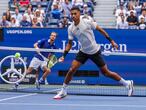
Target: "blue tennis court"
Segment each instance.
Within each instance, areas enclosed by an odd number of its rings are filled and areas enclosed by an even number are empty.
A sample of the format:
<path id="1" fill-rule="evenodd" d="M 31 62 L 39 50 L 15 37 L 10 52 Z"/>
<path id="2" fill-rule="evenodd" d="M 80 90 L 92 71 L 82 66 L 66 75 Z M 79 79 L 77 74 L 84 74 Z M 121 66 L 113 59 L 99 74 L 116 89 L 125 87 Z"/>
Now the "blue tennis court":
<path id="1" fill-rule="evenodd" d="M 25 93 L 7 92 L 0 92 L 0 106 L 2 110 L 11 110 L 9 109 L 18 110 L 90 110 L 131 110 L 146 110 L 146 98 L 144 97 L 134 97 L 116 96 L 85 96 L 73 95 L 69 95 L 65 98 L 61 100 L 54 100 L 52 97 L 55 95 L 53 94 L 47 94 L 29 93 Z"/>

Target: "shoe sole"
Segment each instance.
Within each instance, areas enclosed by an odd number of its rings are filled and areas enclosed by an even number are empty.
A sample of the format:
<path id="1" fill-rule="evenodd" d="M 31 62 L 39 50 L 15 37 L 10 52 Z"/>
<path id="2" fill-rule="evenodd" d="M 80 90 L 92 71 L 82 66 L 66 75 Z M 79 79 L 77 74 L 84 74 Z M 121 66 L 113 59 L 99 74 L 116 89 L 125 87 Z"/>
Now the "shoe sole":
<path id="1" fill-rule="evenodd" d="M 64 96 L 56 98 L 54 98 L 52 99 L 59 100 L 60 100 L 66 97 L 67 95 Z"/>
<path id="2" fill-rule="evenodd" d="M 127 96 L 132 96 L 133 94 L 134 88 L 133 83 L 134 85 L 133 80 L 131 80 L 130 83 L 131 83 L 132 91 L 130 95 Z"/>

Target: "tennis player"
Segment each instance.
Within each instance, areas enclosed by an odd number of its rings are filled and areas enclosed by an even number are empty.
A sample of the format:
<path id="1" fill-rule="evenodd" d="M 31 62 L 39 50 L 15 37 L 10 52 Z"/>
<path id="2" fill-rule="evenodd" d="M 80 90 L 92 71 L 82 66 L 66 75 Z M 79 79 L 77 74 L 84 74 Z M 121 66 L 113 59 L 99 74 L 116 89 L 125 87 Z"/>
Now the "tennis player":
<path id="1" fill-rule="evenodd" d="M 68 38 L 69 40 L 62 57 L 61 57 L 58 59 L 64 61 L 65 56 L 67 55 L 69 51 L 72 47 L 72 42 L 75 36 L 77 38 L 81 45 L 81 47 L 75 59 L 76 60 L 73 60 L 72 64 L 65 78 L 63 85 L 61 89 L 55 97 L 54 95 L 54 99 L 60 99 L 65 97 L 66 95 L 67 97 L 67 92 L 66 88 L 69 83 L 71 80 L 73 75 L 79 67 L 83 64 L 89 59 L 91 59 L 100 69 L 103 75 L 105 75 L 105 76 L 113 79 L 124 85 L 124 86 L 128 88 L 128 96 L 131 96 L 133 92 L 133 81 L 131 80 L 126 80 L 124 79 L 116 73 L 109 70 L 101 54 L 100 47 L 100 45 L 96 43 L 95 37 L 93 31 L 93 29 L 97 30 L 104 35 L 107 40 L 109 40 L 109 41 L 113 47 L 117 49 L 118 47 L 118 46 L 112 38 L 110 38 L 108 34 L 101 28 L 97 25 L 97 23 L 91 20 L 85 19 L 84 18 L 80 16 L 80 9 L 77 7 L 72 7 L 71 11 L 71 15 L 73 20 L 72 24 L 68 27 Z"/>
<path id="2" fill-rule="evenodd" d="M 43 72 L 43 76 L 37 81 L 36 82 L 36 86 L 39 90 L 40 89 L 40 85 L 44 80 L 45 82 L 45 80 L 50 72 L 51 72 L 50 68 L 47 67 L 47 61 L 45 61 L 43 57 L 41 55 L 42 55 L 46 58 L 49 59 L 53 53 L 49 52 L 41 52 L 38 51 L 34 56 L 31 61 L 29 66 L 27 70 L 27 74 L 32 73 L 30 72 L 35 71 L 37 73 L 39 68 L 41 68 Z M 38 49 L 42 48 L 43 49 L 56 49 L 55 43 L 54 43 L 57 36 L 57 33 L 56 32 L 52 32 L 49 39 L 42 39 L 38 41 L 34 44 L 34 48 Z M 17 84 L 15 85 L 17 89 L 17 86 L 20 84 Z M 42 54 L 40 55 L 39 52 L 40 53 Z"/>

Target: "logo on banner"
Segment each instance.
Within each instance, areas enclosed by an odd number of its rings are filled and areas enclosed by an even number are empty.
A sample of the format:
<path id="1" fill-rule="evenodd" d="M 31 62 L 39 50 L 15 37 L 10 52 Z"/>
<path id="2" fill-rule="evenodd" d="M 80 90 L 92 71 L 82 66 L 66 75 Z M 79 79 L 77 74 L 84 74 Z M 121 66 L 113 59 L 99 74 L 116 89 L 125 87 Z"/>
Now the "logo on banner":
<path id="1" fill-rule="evenodd" d="M 117 49 L 113 48 L 111 44 L 110 43 L 106 43 L 104 44 L 99 44 L 101 47 L 102 51 L 106 51 L 117 52 L 127 52 L 127 45 L 125 44 L 118 44 L 119 48 Z M 81 47 L 79 42 L 77 41 L 73 41 L 72 48 L 72 50 L 79 50 L 80 48 Z M 65 50 L 65 45 L 66 47 L 67 41 L 66 40 L 62 40 L 62 49 Z"/>
<path id="2" fill-rule="evenodd" d="M 32 34 L 32 30 L 27 30 L 29 29 L 23 30 L 18 30 L 10 29 L 5 32 L 8 34 Z"/>

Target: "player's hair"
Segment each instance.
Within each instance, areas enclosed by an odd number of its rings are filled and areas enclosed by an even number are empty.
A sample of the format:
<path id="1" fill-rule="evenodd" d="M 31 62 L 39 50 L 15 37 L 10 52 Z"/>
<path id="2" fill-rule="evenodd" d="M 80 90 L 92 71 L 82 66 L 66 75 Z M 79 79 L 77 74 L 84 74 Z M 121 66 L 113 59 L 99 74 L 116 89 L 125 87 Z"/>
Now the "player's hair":
<path id="1" fill-rule="evenodd" d="M 58 34 L 58 33 L 53 31 L 52 30 L 51 34 L 54 33 L 55 33 L 57 38 Z"/>
<path id="2" fill-rule="evenodd" d="M 75 6 L 71 8 L 71 11 L 76 10 L 80 12 L 80 8 L 77 6 Z"/>

